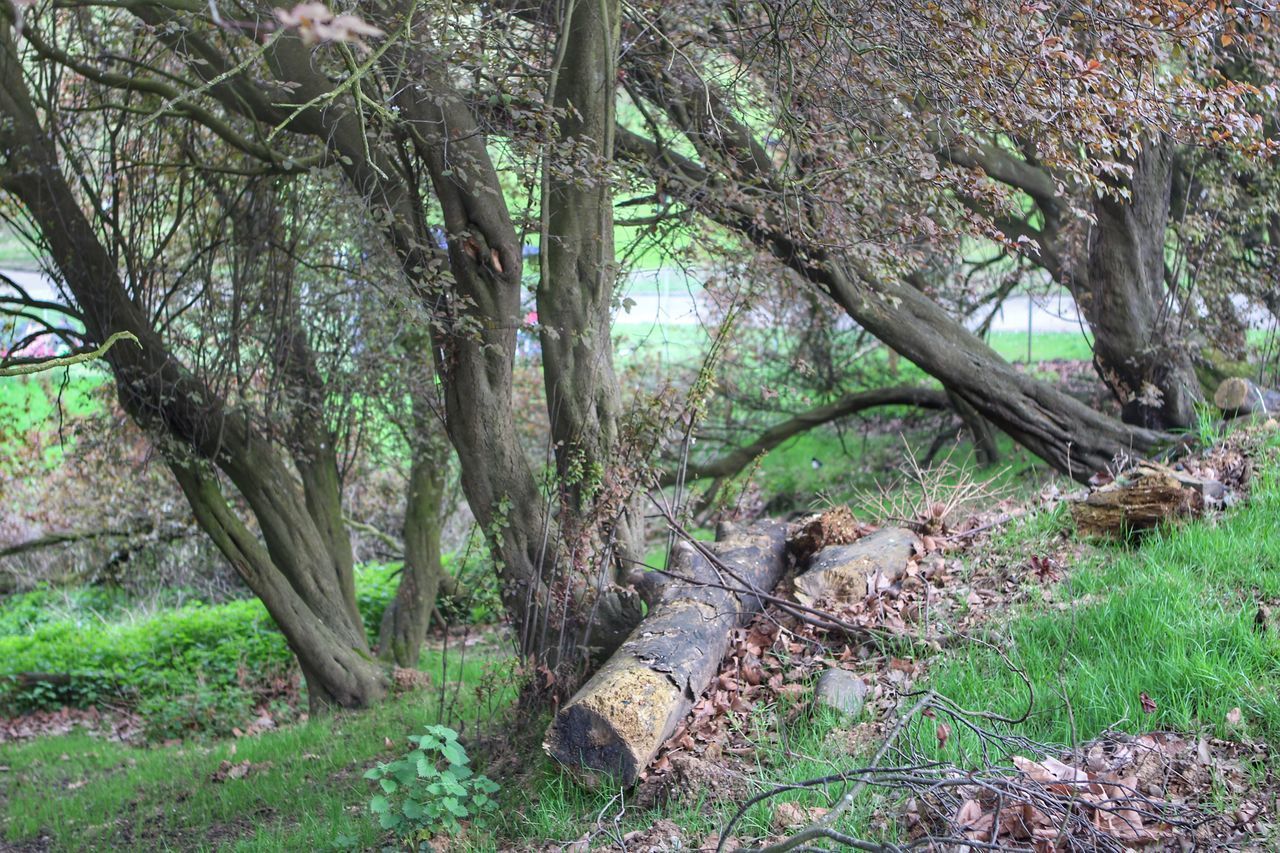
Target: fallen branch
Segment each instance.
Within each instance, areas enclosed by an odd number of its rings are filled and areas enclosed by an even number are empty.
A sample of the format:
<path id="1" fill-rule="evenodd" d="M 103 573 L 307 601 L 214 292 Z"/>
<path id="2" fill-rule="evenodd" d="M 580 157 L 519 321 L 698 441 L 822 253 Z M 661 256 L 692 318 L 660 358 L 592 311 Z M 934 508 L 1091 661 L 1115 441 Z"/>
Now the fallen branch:
<path id="1" fill-rule="evenodd" d="M 775 425 L 763 432 L 751 443 L 737 448 L 713 460 L 700 463 L 691 460 L 683 471 L 665 471 L 659 475 L 659 485 L 663 487 L 674 485 L 682 476 L 687 481 L 710 478 L 730 478 L 748 466 L 759 456 L 772 450 L 793 437 L 816 427 L 871 408 L 893 405 L 903 405 L 935 410 L 949 408 L 948 395 L 942 390 L 909 386 L 900 386 L 852 393 L 832 403 L 816 407 Z"/>

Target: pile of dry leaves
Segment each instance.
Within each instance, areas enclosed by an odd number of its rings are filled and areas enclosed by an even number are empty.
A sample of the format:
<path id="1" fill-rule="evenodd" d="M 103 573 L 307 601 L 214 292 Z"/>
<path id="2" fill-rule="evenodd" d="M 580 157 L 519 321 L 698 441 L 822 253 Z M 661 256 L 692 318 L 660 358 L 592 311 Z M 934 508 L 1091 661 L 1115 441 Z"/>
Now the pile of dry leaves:
<path id="1" fill-rule="evenodd" d="M 907 805 L 904 821 L 911 840 L 948 839 L 933 846 L 937 850 L 965 849 L 970 841 L 1007 850 L 1181 850 L 1236 846 L 1244 842 L 1274 836 L 1277 807 L 1275 788 L 1257 785 L 1269 774 L 1270 756 L 1266 746 L 1201 739 L 1192 742 L 1172 733 L 1154 732 L 1135 737 L 1113 732 L 1058 758 L 1050 756 L 1036 760 L 1014 755 L 1009 772 L 970 774 L 972 785 L 956 770 L 958 785 L 947 794 L 932 793 L 913 798 Z M 1209 807 L 1212 800 L 1233 804 L 1226 810 Z"/>
<path id="2" fill-rule="evenodd" d="M 56 710 L 35 711 L 12 717 L 0 717 L 0 744 L 29 739 L 39 736 L 67 734 L 78 727 L 97 737 L 116 742 L 130 742 L 142 739 L 144 721 L 129 711 L 105 712 L 95 708 L 82 709 L 63 707 Z"/>

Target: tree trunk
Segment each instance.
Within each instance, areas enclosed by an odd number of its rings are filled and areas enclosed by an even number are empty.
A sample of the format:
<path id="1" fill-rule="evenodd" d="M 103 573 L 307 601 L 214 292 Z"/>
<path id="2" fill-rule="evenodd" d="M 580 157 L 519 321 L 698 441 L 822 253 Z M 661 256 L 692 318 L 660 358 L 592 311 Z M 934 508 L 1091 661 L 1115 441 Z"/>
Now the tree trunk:
<path id="1" fill-rule="evenodd" d="M 641 616 L 640 598 L 622 592 L 617 581 L 643 559 L 643 515 L 636 488 L 619 456 L 622 406 L 611 346 L 612 298 L 617 275 L 613 230 L 612 166 L 620 8 L 618 0 L 570 3 L 560 25 L 557 58 L 549 83 L 551 104 L 559 113 L 557 141 L 547 147 L 542 194 L 541 276 L 537 296 L 544 378 L 560 496 L 559 524 L 571 570 L 584 574 L 595 589 L 571 594 L 595 601 L 590 642 L 612 651 Z"/>
<path id="2" fill-rule="evenodd" d="M 986 466 L 995 465 L 999 460 L 999 451 L 996 435 L 990 423 L 969 404 L 955 394 L 948 394 L 948 398 L 970 434 L 973 443 L 975 458 L 979 465 Z"/>
<path id="3" fill-rule="evenodd" d="M 618 128 L 619 152 L 648 172 L 671 195 L 768 252 L 827 294 L 858 324 L 895 351 L 909 359 L 988 420 L 1062 472 L 1081 481 L 1120 458 L 1148 450 L 1165 437 L 1154 430 L 1127 426 L 1098 413 L 1056 388 L 1019 372 L 920 290 L 875 273 L 856 260 L 827 248 L 839 238 L 824 239 L 820 226 L 811 238 L 804 223 L 793 222 L 781 197 L 781 179 L 769 155 L 748 126 L 733 115 L 714 87 L 680 70 L 686 66 L 661 43 L 650 42 L 651 52 L 630 51 L 629 78 L 682 132 L 706 164 L 626 129 Z"/>
<path id="4" fill-rule="evenodd" d="M 716 674 L 729 645 L 731 632 L 763 605 L 751 591 L 770 592 L 785 571 L 786 525 L 768 520 L 718 542 L 712 549 L 737 579 L 725 573 L 686 543 L 674 551 L 672 572 L 678 576 L 663 588 L 661 601 L 619 649 L 558 714 L 548 730 L 544 749 L 586 784 L 596 788 L 632 785 Z"/>
<path id="5" fill-rule="evenodd" d="M 1188 427 L 1194 420 L 1194 403 L 1201 398 L 1189 338 L 1179 326 L 1183 321 L 1165 283 L 1164 246 L 1169 220 L 1174 171 L 1172 141 L 1162 135 L 1151 139 L 1132 164 L 1132 176 L 1113 185 L 1117 193 L 1092 200 L 1095 223 L 1090 225 L 1083 254 L 1075 246 L 1076 223 L 1052 173 L 1018 157 L 1000 145 L 939 147 L 939 155 L 961 166 L 980 168 L 985 174 L 1028 195 L 1044 219 L 1039 231 L 1022 221 L 1000 216 L 993 217 L 1005 231 L 1033 239 L 1039 250 L 1034 257 L 1047 272 L 1070 289 L 1094 337 L 1095 364 L 1100 376 L 1122 404 L 1122 420 L 1138 427 L 1161 430 Z M 971 198 L 964 202 L 985 214 L 991 214 Z"/>
<path id="6" fill-rule="evenodd" d="M 1182 313 L 1166 304 L 1164 250 L 1169 214 L 1172 173 L 1172 143 L 1166 138 L 1152 139 L 1134 161 L 1132 178 L 1127 182 L 1128 200 L 1105 194 L 1093 203 L 1097 226 L 1089 230 L 1087 276 L 1072 283 L 1076 300 L 1094 335 L 1094 359 L 1100 375 L 1121 402 L 1124 422 L 1161 431 L 1188 427 L 1195 422 L 1195 403 L 1202 399 L 1190 347 L 1181 343 L 1183 337 L 1175 327 Z"/>
<path id="7" fill-rule="evenodd" d="M 332 441 L 324 441 L 318 410 L 296 412 L 301 447 L 290 466 L 278 447 L 257 433 L 247 417 L 231 409 L 170 353 L 139 305 L 130 298 L 114 262 L 86 218 L 57 161 L 55 140 L 41 127 L 22 74 L 14 43 L 6 27 L 0 22 L 0 149 L 9 155 L 0 168 L 0 187 L 22 205 L 39 227 L 54 260 L 81 309 L 88 339 L 102 342 L 112 331 L 133 331 L 142 347 L 114 347 L 107 355 L 123 408 L 140 424 L 160 435 L 159 443 L 200 524 L 264 604 L 284 634 L 306 676 L 312 707 L 363 707 L 382 698 L 388 685 L 385 672 L 370 656 L 354 598 L 350 548 L 342 522 Z M 224 471 L 256 518 L 261 539 L 236 515 L 222 492 L 212 465 Z M 296 354 L 301 341 L 294 339 L 290 350 Z"/>
<path id="8" fill-rule="evenodd" d="M 407 492 L 403 532 L 404 544 L 403 567 L 395 597 L 385 610 L 380 627 L 379 654 L 382 659 L 407 668 L 417 668 L 421 648 L 427 633 L 444 572 L 441 560 L 440 539 L 444 508 L 443 503 L 449 449 L 442 436 L 436 435 L 429 410 L 416 392 L 414 396 L 412 461 Z"/>

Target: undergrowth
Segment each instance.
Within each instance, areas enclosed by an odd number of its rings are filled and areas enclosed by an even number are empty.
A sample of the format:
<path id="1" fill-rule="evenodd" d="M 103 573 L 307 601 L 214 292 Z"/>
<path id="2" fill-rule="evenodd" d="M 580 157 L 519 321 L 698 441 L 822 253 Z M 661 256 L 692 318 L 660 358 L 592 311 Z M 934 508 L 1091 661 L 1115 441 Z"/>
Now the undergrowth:
<path id="1" fill-rule="evenodd" d="M 61 707 L 127 706 L 146 719 L 149 737 L 165 739 L 200 733 L 224 734 L 241 725 L 254 705 L 264 701 L 263 693 L 300 689 L 294 657 L 260 600 L 249 599 L 210 604 L 192 600 L 171 608 L 162 607 L 164 596 L 136 609 L 123 592 L 106 588 L 83 588 L 67 591 L 44 588 L 10 597 L 0 607 L 0 712 L 11 714 Z M 398 564 L 361 566 L 356 573 L 357 601 L 371 644 L 376 641 L 382 614 L 398 586 Z M 458 616 L 491 622 L 494 607 L 480 594 L 477 605 Z M 18 679 L 19 673 L 68 674 L 70 681 Z M 277 705 L 278 713 L 288 719 L 285 707 Z M 180 600 L 181 590 L 170 594 Z"/>

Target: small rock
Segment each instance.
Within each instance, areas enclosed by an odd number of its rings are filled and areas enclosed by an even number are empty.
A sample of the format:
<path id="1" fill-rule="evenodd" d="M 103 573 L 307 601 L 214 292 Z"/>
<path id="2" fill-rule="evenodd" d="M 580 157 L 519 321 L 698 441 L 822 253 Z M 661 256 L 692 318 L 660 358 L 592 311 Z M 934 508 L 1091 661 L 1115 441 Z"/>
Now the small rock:
<path id="1" fill-rule="evenodd" d="M 827 706 L 851 717 L 855 717 L 861 712 L 868 690 L 866 683 L 860 678 L 844 670 L 838 669 L 827 669 L 819 677 L 815 686 L 814 700 L 816 704 Z"/>

